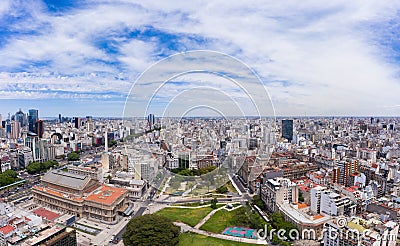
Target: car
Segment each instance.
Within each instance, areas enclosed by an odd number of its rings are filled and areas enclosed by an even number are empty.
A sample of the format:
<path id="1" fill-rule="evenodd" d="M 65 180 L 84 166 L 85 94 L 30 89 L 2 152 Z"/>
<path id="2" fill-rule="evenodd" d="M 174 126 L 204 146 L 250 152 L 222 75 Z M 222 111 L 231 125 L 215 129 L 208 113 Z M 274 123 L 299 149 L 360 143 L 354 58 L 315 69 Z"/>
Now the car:
<path id="1" fill-rule="evenodd" d="M 114 244 L 118 244 L 119 242 L 118 238 L 114 238 L 116 239 L 112 240 L 113 245 Z"/>

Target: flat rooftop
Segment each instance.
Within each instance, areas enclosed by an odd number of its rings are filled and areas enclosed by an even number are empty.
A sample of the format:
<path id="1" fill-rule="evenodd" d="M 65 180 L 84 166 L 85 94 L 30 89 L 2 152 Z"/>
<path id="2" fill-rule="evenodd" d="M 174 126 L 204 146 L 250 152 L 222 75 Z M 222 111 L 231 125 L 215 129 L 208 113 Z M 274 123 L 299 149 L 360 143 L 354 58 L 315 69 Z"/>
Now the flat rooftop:
<path id="1" fill-rule="evenodd" d="M 65 226 L 58 224 L 53 226 L 38 233 L 37 235 L 33 236 L 22 243 L 22 245 L 34 245 L 57 233 L 65 228 Z"/>
<path id="2" fill-rule="evenodd" d="M 57 218 L 60 217 L 60 214 L 56 213 L 41 207 L 33 211 L 34 214 L 45 219 L 49 221 L 52 221 Z"/>
<path id="3" fill-rule="evenodd" d="M 291 204 L 286 203 L 282 203 L 277 205 L 283 210 L 286 215 L 290 217 L 299 224 L 307 224 L 313 226 L 320 225 L 318 224 L 324 223 L 330 220 L 330 217 L 328 217 L 321 215 L 312 216 L 308 216 L 302 212 L 298 209 L 294 208 Z"/>
<path id="4" fill-rule="evenodd" d="M 125 194 L 127 190 L 123 188 L 112 187 L 103 185 L 101 187 L 95 190 L 92 194 L 88 196 L 85 200 L 94 202 L 102 204 L 110 205 L 116 200 Z"/>

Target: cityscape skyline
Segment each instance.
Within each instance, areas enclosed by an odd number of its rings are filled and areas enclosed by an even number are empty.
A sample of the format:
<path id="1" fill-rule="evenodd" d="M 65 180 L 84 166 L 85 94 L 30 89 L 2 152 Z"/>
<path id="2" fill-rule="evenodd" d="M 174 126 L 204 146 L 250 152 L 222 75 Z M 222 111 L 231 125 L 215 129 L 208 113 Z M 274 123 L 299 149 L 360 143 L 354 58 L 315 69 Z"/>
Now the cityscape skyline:
<path id="1" fill-rule="evenodd" d="M 44 116 L 61 114 L 84 115 L 92 111 L 94 116 L 122 117 L 126 97 L 134 82 L 143 71 L 161 59 L 177 53 L 202 49 L 219 51 L 240 59 L 259 75 L 270 95 L 277 115 L 352 116 L 370 115 L 383 116 L 394 116 L 399 114 L 400 110 L 397 94 L 399 90 L 398 73 L 398 35 L 395 30 L 399 4 L 378 2 L 368 5 L 358 2 L 333 2 L 324 6 L 317 1 L 309 1 L 301 7 L 294 3 L 276 4 L 272 2 L 252 5 L 246 2 L 205 4 L 196 2 L 175 5 L 119 1 L 114 2 L 78 1 L 36 1 L 32 3 L 2 1 L 0 8 L 1 34 L 0 41 L 0 96 L 2 104 L 1 114 L 5 115 L 7 108 L 27 108 L 32 105 L 40 109 Z M 163 94 L 175 94 L 177 86 L 191 86 L 193 78 L 184 77 L 175 81 Z"/>

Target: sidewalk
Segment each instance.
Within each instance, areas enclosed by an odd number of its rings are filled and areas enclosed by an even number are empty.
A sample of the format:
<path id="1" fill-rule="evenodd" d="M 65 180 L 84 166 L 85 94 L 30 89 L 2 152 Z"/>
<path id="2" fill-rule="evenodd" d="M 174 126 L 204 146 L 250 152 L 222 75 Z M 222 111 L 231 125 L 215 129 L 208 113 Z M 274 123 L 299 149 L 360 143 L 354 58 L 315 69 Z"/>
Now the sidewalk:
<path id="1" fill-rule="evenodd" d="M 231 209 L 226 208 L 226 206 L 221 207 L 212 211 L 197 224 L 194 228 L 197 229 L 201 228 L 201 226 L 203 226 L 211 217 L 213 215 L 218 211 L 224 209 L 229 212 L 234 210 L 242 206 L 242 205 L 235 207 Z"/>
<path id="2" fill-rule="evenodd" d="M 225 206 L 221 207 L 217 209 L 212 210 L 208 215 L 207 213 L 207 216 L 202 219 L 194 228 L 197 229 L 199 229 L 203 224 L 209 220 L 211 216 L 215 214 L 216 212 L 225 208 Z"/>

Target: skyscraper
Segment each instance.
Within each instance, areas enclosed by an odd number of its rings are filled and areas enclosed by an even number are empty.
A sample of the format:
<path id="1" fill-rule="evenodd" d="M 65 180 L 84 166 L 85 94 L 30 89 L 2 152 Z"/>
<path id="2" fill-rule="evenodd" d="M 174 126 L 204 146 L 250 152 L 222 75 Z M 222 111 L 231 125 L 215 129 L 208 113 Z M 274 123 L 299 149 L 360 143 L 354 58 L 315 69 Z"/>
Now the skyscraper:
<path id="1" fill-rule="evenodd" d="M 282 120 L 282 137 L 286 139 L 290 142 L 292 141 L 293 137 L 293 120 Z"/>
<path id="2" fill-rule="evenodd" d="M 155 119 L 154 114 L 149 114 L 147 117 L 148 125 L 151 127 L 149 128 L 153 128 L 153 127 L 155 123 Z"/>
<path id="3" fill-rule="evenodd" d="M 27 125 L 27 121 L 26 116 L 22 111 L 20 108 L 18 112 L 16 112 L 15 116 L 15 120 L 19 122 L 21 127 L 23 127 Z"/>
<path id="4" fill-rule="evenodd" d="M 58 117 L 59 119 L 59 123 L 62 123 L 62 117 L 60 113 Z"/>
<path id="5" fill-rule="evenodd" d="M 20 136 L 20 122 L 16 121 L 11 121 L 10 124 L 10 137 L 8 138 L 13 139 L 14 139 L 14 140 L 19 138 Z"/>
<path id="6" fill-rule="evenodd" d="M 75 128 L 79 129 L 81 125 L 81 119 L 78 117 L 74 117 L 74 124 Z"/>
<path id="7" fill-rule="evenodd" d="M 37 122 L 39 118 L 38 115 L 38 110 L 34 109 L 29 109 L 28 114 L 28 130 L 37 134 L 36 122 Z"/>
<path id="8" fill-rule="evenodd" d="M 39 138 L 42 138 L 43 137 L 44 127 L 43 122 L 42 120 L 38 120 L 36 123 L 37 134 L 38 134 Z"/>

